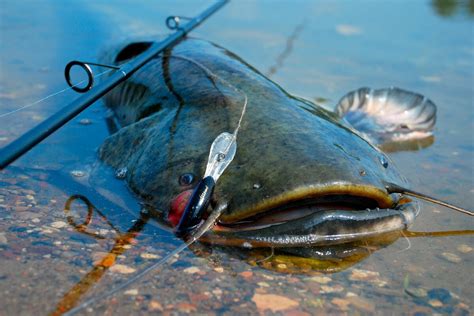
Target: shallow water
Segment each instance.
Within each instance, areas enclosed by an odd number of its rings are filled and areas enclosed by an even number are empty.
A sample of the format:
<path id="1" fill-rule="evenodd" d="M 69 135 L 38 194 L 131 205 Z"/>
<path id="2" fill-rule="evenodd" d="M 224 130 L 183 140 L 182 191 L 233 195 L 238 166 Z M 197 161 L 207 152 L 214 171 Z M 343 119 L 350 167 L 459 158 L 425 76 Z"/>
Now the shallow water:
<path id="1" fill-rule="evenodd" d="M 422 93 L 438 104 L 438 121 L 433 145 L 423 150 L 392 153 L 391 157 L 416 189 L 470 209 L 474 209 L 474 20 L 469 1 L 461 1 L 453 8 L 452 1 L 344 2 L 317 1 L 238 3 L 234 1 L 191 34 L 210 40 L 236 53 L 290 92 L 332 107 L 347 92 L 362 86 L 375 87 L 397 86 Z M 96 150 L 108 134 L 104 119 L 106 111 L 101 104 L 97 103 L 0 174 L 0 303 L 3 315 L 62 312 L 68 306 L 109 289 L 168 253 L 181 242 L 139 213 L 140 204 L 114 176 L 97 162 Z M 198 245 L 182 253 L 165 266 L 107 300 L 93 305 L 86 311 L 114 314 L 146 313 L 152 311 L 187 313 L 276 313 L 313 314 L 318 312 L 337 313 L 388 314 L 444 313 L 471 314 L 474 252 L 470 249 L 474 240 L 471 234 L 452 236 L 401 238 L 340 273 L 324 275 L 307 269 L 301 274 L 288 274 L 282 263 L 264 260 L 266 253 L 249 260 L 227 249 Z M 112 7 L 108 1 L 88 2 L 24 2 L 2 1 L 0 9 L 0 115 L 65 88 L 62 68 L 72 59 L 94 61 L 106 45 L 132 36 L 167 33 L 163 20 L 170 14 L 192 16 L 211 3 L 206 1 L 173 3 L 116 1 Z M 75 98 L 78 94 L 68 91 L 7 117 L 0 117 L 0 146 L 5 145 Z M 428 232 L 473 230 L 474 220 L 443 208 L 422 203 L 422 211 L 411 230 Z M 87 229 L 95 238 L 79 232 L 69 223 L 64 207 L 69 197 L 76 194 L 86 195 L 105 217 L 95 214 Z M 87 210 L 76 200 L 71 207 L 76 222 L 82 222 Z M 127 230 L 140 232 L 126 235 Z"/>

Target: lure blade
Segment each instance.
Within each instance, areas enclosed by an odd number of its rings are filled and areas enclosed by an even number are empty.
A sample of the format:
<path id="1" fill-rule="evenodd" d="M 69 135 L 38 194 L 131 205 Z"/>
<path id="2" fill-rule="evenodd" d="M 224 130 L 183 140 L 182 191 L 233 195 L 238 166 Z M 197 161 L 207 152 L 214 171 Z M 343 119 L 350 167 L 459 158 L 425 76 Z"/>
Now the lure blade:
<path id="1" fill-rule="evenodd" d="M 236 139 L 235 135 L 227 132 L 223 132 L 215 139 L 211 146 L 208 162 L 205 173 L 204 178 L 209 176 L 213 178 L 216 183 L 218 179 L 222 174 L 235 157 L 237 146 Z"/>

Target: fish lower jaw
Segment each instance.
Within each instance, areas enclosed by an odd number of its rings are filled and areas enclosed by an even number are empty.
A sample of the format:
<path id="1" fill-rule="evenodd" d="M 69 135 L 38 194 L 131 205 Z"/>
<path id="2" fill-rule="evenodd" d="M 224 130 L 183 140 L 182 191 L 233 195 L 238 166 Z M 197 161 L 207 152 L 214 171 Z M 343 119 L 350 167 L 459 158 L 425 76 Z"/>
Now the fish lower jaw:
<path id="1" fill-rule="evenodd" d="M 239 225 L 227 226 L 220 224 L 216 225 L 209 237 L 212 242 L 249 248 L 258 247 L 289 247 L 320 246 L 349 243 L 407 229 L 413 222 L 419 211 L 419 205 L 415 202 L 409 202 L 390 208 L 381 209 L 377 208 L 360 210 L 352 209 L 331 209 L 319 210 L 298 218 L 272 223 L 258 224 L 243 223 Z"/>
<path id="2" fill-rule="evenodd" d="M 222 220 L 218 223 L 217 229 L 224 230 L 256 230 L 275 225 L 279 225 L 306 217 L 310 217 L 325 212 L 350 211 L 357 212 L 365 210 L 371 210 L 376 211 L 380 209 L 378 201 L 370 197 L 364 197 L 345 194 L 328 194 L 322 196 L 292 200 L 269 207 L 267 210 L 262 210 L 258 213 L 252 216 L 236 221 L 229 222 Z"/>

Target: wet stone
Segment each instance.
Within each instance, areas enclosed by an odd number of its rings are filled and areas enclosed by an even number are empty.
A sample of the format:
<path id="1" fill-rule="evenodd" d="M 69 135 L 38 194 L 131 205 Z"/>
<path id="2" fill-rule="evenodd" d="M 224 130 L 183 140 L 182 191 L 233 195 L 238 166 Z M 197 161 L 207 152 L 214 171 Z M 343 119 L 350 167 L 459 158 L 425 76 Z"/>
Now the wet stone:
<path id="1" fill-rule="evenodd" d="M 433 300 L 429 300 L 428 304 L 429 302 L 429 306 L 430 305 L 434 307 L 442 307 L 443 305 L 444 304 L 440 301 L 435 299 Z"/>
<path id="2" fill-rule="evenodd" d="M 184 302 L 177 304 L 177 306 L 178 310 L 185 313 L 189 314 L 190 313 L 196 312 L 197 309 L 195 305 Z"/>
<path id="3" fill-rule="evenodd" d="M 16 206 L 15 208 L 14 206 L 14 211 L 19 212 L 24 212 L 32 208 L 30 207 L 32 206 Z"/>
<path id="4" fill-rule="evenodd" d="M 347 311 L 349 309 L 350 301 L 349 301 L 345 299 L 339 298 L 335 298 L 331 300 L 331 303 L 337 306 L 343 311 Z"/>
<path id="5" fill-rule="evenodd" d="M 223 292 L 220 288 L 216 288 L 218 289 L 214 289 L 212 292 L 216 297 L 220 298 L 222 296 Z"/>
<path id="6" fill-rule="evenodd" d="M 8 240 L 5 233 L 1 232 L 3 233 L 0 233 L 0 245 L 6 245 L 8 244 Z"/>
<path id="7" fill-rule="evenodd" d="M 144 259 L 158 259 L 161 257 L 155 254 L 149 253 L 143 253 L 139 255 L 141 256 L 140 257 Z"/>
<path id="8" fill-rule="evenodd" d="M 119 264 L 113 265 L 115 266 L 110 267 L 110 271 L 115 273 L 126 274 L 130 274 L 135 272 L 137 270 L 133 268 L 125 265 Z"/>
<path id="9" fill-rule="evenodd" d="M 428 291 L 428 295 L 429 299 L 433 300 L 437 300 L 444 304 L 445 304 L 449 303 L 452 299 L 452 295 L 451 294 L 447 289 L 441 288 L 435 288 Z"/>
<path id="10" fill-rule="evenodd" d="M 463 260 L 457 255 L 452 253 L 447 252 L 443 252 L 441 255 L 442 258 L 450 262 L 455 263 L 459 263 Z"/>
<path id="11" fill-rule="evenodd" d="M 13 233 L 20 233 L 28 231 L 26 227 L 16 226 L 12 226 L 14 227 L 10 227 L 8 230 Z"/>
<path id="12" fill-rule="evenodd" d="M 241 272 L 240 275 L 241 276 L 244 278 L 251 278 L 253 276 L 253 272 L 249 271 L 243 271 L 245 272 Z"/>
<path id="13" fill-rule="evenodd" d="M 458 251 L 465 254 L 471 252 L 473 248 L 465 244 L 462 244 L 457 247 L 457 249 Z"/>
<path id="14" fill-rule="evenodd" d="M 380 276 L 379 272 L 370 271 L 366 270 L 358 269 L 353 269 L 351 274 L 350 279 L 356 281 L 354 280 L 361 281 L 370 281 Z"/>
<path id="15" fill-rule="evenodd" d="M 351 304 L 351 305 L 360 310 L 370 313 L 374 313 L 375 311 L 375 305 L 370 301 L 366 299 L 362 298 L 358 296 L 348 296 L 347 299 Z"/>
<path id="16" fill-rule="evenodd" d="M 256 294 L 252 297 L 252 301 L 256 304 L 258 310 L 262 313 L 267 310 L 269 310 L 272 312 L 276 312 L 283 311 L 299 306 L 299 304 L 297 301 L 284 296 L 272 294 Z"/>
<path id="17" fill-rule="evenodd" d="M 331 280 L 331 278 L 324 276 L 314 276 L 316 277 L 311 277 L 310 280 L 313 281 L 318 282 L 316 283 L 326 284 L 330 282 Z"/>
<path id="18" fill-rule="evenodd" d="M 408 288 L 404 290 L 406 291 L 405 292 L 411 296 L 419 298 L 427 297 L 428 293 L 426 289 L 420 288 Z"/>
<path id="19" fill-rule="evenodd" d="M 18 214 L 18 218 L 22 219 L 23 220 L 31 220 L 36 219 L 41 216 L 41 214 L 34 212 L 29 211 L 25 211 Z"/>
<path id="20" fill-rule="evenodd" d="M 185 269 L 182 271 L 188 274 L 195 274 L 200 272 L 200 269 L 197 267 L 190 267 Z"/>
<path id="21" fill-rule="evenodd" d="M 61 221 L 56 221 L 52 223 L 51 224 L 50 226 L 57 229 L 60 229 L 68 226 L 69 225 L 65 222 Z"/>
<path id="22" fill-rule="evenodd" d="M 162 307 L 161 303 L 155 300 L 152 300 L 148 305 L 148 310 L 151 311 L 163 311 L 163 307 Z"/>
<path id="23" fill-rule="evenodd" d="M 124 292 L 125 295 L 134 296 L 138 295 L 138 289 L 130 289 Z"/>
<path id="24" fill-rule="evenodd" d="M 338 285 L 332 286 L 322 285 L 321 288 L 321 293 L 339 293 L 343 291 L 344 291 L 345 288 L 341 285 L 337 284 Z"/>

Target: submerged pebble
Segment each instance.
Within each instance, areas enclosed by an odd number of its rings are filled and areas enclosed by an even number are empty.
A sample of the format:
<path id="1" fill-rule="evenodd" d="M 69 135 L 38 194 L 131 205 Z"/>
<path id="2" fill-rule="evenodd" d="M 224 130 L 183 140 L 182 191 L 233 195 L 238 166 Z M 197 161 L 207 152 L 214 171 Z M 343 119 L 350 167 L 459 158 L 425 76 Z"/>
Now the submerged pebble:
<path id="1" fill-rule="evenodd" d="M 374 313 L 375 311 L 375 305 L 370 301 L 364 298 L 354 295 L 356 296 L 351 295 L 346 298 L 351 304 L 351 305 L 360 310 L 370 313 Z"/>
<path id="2" fill-rule="evenodd" d="M 434 299 L 433 300 L 429 300 L 428 302 L 430 306 L 431 305 L 433 307 L 439 307 L 443 306 L 443 303 L 441 301 Z"/>
<path id="3" fill-rule="evenodd" d="M 217 267 L 213 269 L 215 270 L 214 271 L 218 272 L 219 273 L 223 273 L 224 272 L 224 268 L 222 267 Z"/>
<path id="4" fill-rule="evenodd" d="M 272 294 L 257 294 L 252 297 L 252 301 L 256 304 L 258 310 L 262 313 L 267 310 L 274 312 L 284 311 L 298 306 L 299 304 L 297 301 L 284 296 Z"/>
<path id="5" fill-rule="evenodd" d="M 52 223 L 51 224 L 50 226 L 57 229 L 63 228 L 69 225 L 65 222 L 61 221 L 56 221 Z"/>
<path id="6" fill-rule="evenodd" d="M 337 306 L 343 311 L 345 311 L 349 309 L 350 302 L 348 300 L 340 298 L 335 298 L 331 300 L 331 303 Z"/>
<path id="7" fill-rule="evenodd" d="M 446 304 L 450 302 L 452 299 L 453 298 L 451 294 L 447 289 L 443 288 L 435 288 L 428 291 L 428 295 L 429 299 L 433 300 L 437 300 L 441 302 L 442 304 Z"/>
<path id="8" fill-rule="evenodd" d="M 148 305 L 148 310 L 151 311 L 163 311 L 163 308 L 161 303 L 155 300 L 152 300 Z"/>
<path id="9" fill-rule="evenodd" d="M 138 289 L 131 289 L 124 292 L 125 295 L 134 296 L 138 295 Z"/>
<path id="10" fill-rule="evenodd" d="M 253 272 L 251 271 L 244 271 L 238 274 L 241 276 L 242 276 L 242 277 L 247 279 L 252 277 L 253 276 Z"/>
<path id="11" fill-rule="evenodd" d="M 6 245 L 8 244 L 8 240 L 5 233 L 1 232 L 3 233 L 0 233 L 0 245 Z"/>
<path id="12" fill-rule="evenodd" d="M 130 274 L 135 272 L 137 270 L 133 268 L 125 265 L 119 264 L 117 264 L 111 267 L 110 266 L 110 271 L 112 272 L 124 274 Z"/>
<path id="13" fill-rule="evenodd" d="M 322 285 L 321 288 L 321 292 L 324 293 L 339 293 L 343 291 L 344 291 L 345 288 L 341 285 L 338 284 L 333 286 Z"/>
<path id="14" fill-rule="evenodd" d="M 408 295 L 419 298 L 427 297 L 428 293 L 426 289 L 420 288 L 406 288 L 405 290 Z"/>
<path id="15" fill-rule="evenodd" d="M 354 280 L 361 281 L 367 281 L 372 280 L 375 278 L 379 277 L 379 272 L 365 270 L 359 269 L 353 269 L 351 274 L 350 279 L 356 281 Z"/>
<path id="16" fill-rule="evenodd" d="M 462 244 L 457 247 L 457 250 L 462 253 L 468 253 L 472 251 L 472 247 L 469 246 L 465 244 Z"/>
<path id="17" fill-rule="evenodd" d="M 161 257 L 155 254 L 149 253 L 143 253 L 139 255 L 141 256 L 140 257 L 144 259 L 157 259 Z"/>
<path id="18" fill-rule="evenodd" d="M 182 312 L 188 314 L 196 312 L 197 309 L 195 305 L 190 303 L 182 302 L 177 305 L 177 309 Z"/>
<path id="19" fill-rule="evenodd" d="M 219 288 L 212 290 L 212 293 L 218 297 L 221 297 L 223 293 L 223 291 Z"/>
<path id="20" fill-rule="evenodd" d="M 442 258 L 450 262 L 455 263 L 459 263 L 463 260 L 457 255 L 452 253 L 447 252 L 443 252 L 441 255 Z"/>
<path id="21" fill-rule="evenodd" d="M 331 278 L 324 276 L 314 276 L 316 277 L 312 277 L 309 279 L 318 283 L 325 284 L 326 284 L 331 281 Z"/>
<path id="22" fill-rule="evenodd" d="M 192 266 L 194 267 L 190 267 L 183 270 L 183 272 L 190 274 L 193 274 L 201 272 L 199 271 L 201 270 L 197 267 Z"/>

